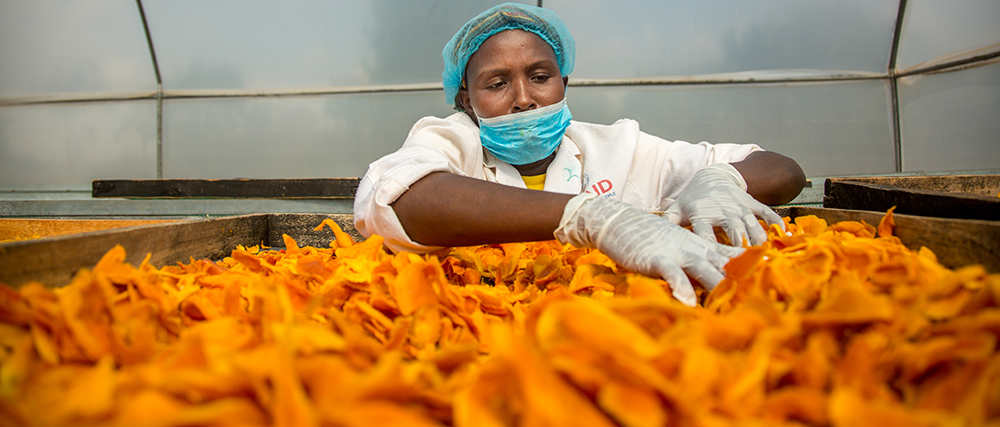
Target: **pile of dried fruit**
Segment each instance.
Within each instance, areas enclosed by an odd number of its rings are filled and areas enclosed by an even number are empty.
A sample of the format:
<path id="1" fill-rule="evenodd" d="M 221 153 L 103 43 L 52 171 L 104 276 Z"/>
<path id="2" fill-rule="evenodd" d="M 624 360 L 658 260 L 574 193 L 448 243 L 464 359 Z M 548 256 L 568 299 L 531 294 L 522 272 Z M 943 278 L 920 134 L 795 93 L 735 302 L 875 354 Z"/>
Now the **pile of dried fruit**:
<path id="1" fill-rule="evenodd" d="M 912 253 L 891 236 L 891 212 L 878 228 L 848 221 L 829 226 L 816 217 L 800 217 L 783 233 L 772 227 L 769 242 L 730 262 L 727 279 L 714 291 L 701 294 L 705 307 L 687 308 L 671 298 L 663 281 L 623 271 L 601 253 L 548 242 L 456 248 L 430 255 L 385 254 L 379 237 L 356 243 L 329 221 L 336 237 L 329 248 L 299 247 L 287 236 L 284 249 L 239 248 L 223 261 L 196 260 L 175 266 L 127 265 L 121 247 L 110 251 L 91 271 L 81 271 L 68 286 L 53 290 L 34 283 L 16 290 L 0 286 L 0 425 L 242 426 L 519 425 L 727 426 L 732 425 L 997 425 L 1000 421 L 1000 275 L 990 275 L 976 265 L 953 271 L 943 268 L 928 249 Z"/>

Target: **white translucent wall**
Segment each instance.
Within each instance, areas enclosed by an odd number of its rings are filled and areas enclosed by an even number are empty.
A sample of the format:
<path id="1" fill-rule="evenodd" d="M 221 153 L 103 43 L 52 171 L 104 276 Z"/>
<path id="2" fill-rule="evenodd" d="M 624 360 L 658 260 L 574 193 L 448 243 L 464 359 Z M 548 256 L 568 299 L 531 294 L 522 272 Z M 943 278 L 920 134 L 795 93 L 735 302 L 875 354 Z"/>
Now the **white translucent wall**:
<path id="1" fill-rule="evenodd" d="M 900 45 L 898 50 L 897 67 L 904 70 L 926 64 L 935 64 L 971 54 L 980 54 L 1000 50 L 1000 1 L 992 0 L 908 0 Z"/>
<path id="2" fill-rule="evenodd" d="M 697 75 L 760 70 L 791 69 L 815 69 L 884 72 L 888 61 L 898 6 L 898 1 L 846 1 L 826 2 L 782 0 L 728 1 L 631 1 L 613 2 L 602 0 L 544 0 L 544 6 L 557 12 L 571 29 L 578 46 L 575 77 L 589 78 Z"/>
<path id="3" fill-rule="evenodd" d="M 76 1 L 34 0 L 0 2 L 0 97 L 63 94 L 153 92 L 156 88 L 156 81 L 141 21 L 134 0 L 98 0 Z M 139 101 L 0 106 L 0 188 L 75 188 L 89 185 L 93 179 L 156 178 L 156 105 L 152 100 Z"/>
<path id="4" fill-rule="evenodd" d="M 710 75 L 718 79 L 737 79 L 751 76 L 800 75 L 795 70 L 807 70 L 815 76 L 840 70 L 855 72 L 886 72 L 899 2 L 887 1 L 853 2 L 803 2 L 772 0 L 749 2 L 624 2 L 611 5 L 603 1 L 545 0 L 544 5 L 556 11 L 574 32 L 579 52 L 573 78 L 629 78 Z M 895 172 L 895 159 L 888 85 L 880 81 L 757 85 L 745 84 L 610 87 L 595 88 L 571 87 L 568 97 L 575 119 L 608 124 L 623 117 L 637 120 L 644 131 L 671 140 L 722 142 L 751 142 L 795 158 L 809 176 Z"/>
<path id="5" fill-rule="evenodd" d="M 252 178 L 361 176 L 369 162 L 397 148 L 419 116 L 450 114 L 440 90 L 369 93 L 332 93 L 398 85 L 440 85 L 442 46 L 466 20 L 498 2 L 447 0 L 413 2 L 405 0 L 275 2 L 259 0 L 144 0 L 144 7 L 162 81 L 162 135 L 157 135 L 157 79 L 136 0 L 38 0 L 0 2 L 0 189 L 89 187 L 91 179 L 128 179 L 165 178 Z M 889 68 L 900 3 L 893 0 L 810 2 L 790 0 L 671 2 L 652 0 L 544 0 L 567 22 L 577 41 L 578 60 L 571 80 L 616 79 L 616 85 L 570 87 L 568 96 L 575 118 L 604 124 L 626 117 L 638 120 L 645 131 L 669 139 L 718 142 L 752 142 L 797 159 L 809 176 L 998 169 L 1000 65 L 1000 2 L 993 0 L 907 0 L 896 55 L 898 104 L 895 113 Z M 759 78 L 827 77 L 853 75 L 853 80 L 759 83 Z M 986 60 L 929 74 L 920 70 L 976 57 Z M 671 82 L 657 85 L 627 85 L 629 79 Z M 318 88 L 322 95 L 278 96 Z M 709 84 L 675 84 L 690 75 Z M 269 96 L 246 96 L 255 91 Z"/>
<path id="6" fill-rule="evenodd" d="M 959 72 L 914 76 L 900 79 L 899 87 L 904 170 L 925 171 L 944 171 L 1000 168 L 1000 62 Z"/>
<path id="7" fill-rule="evenodd" d="M 370 161 L 398 149 L 413 123 L 421 117 L 430 114 L 445 115 L 450 112 L 437 91 L 405 94 L 355 94 L 257 99 L 195 100 L 171 100 L 164 104 L 164 152 L 163 173 L 165 178 L 201 178 L 218 179 L 239 177 L 254 178 L 357 177 L 364 175 Z"/>
<path id="8" fill-rule="evenodd" d="M 441 52 L 444 45 L 465 21 L 497 3 L 493 1 L 436 0 L 426 1 L 386 0 L 346 1 L 310 0 L 283 2 L 257 0 L 145 0 L 144 4 L 160 65 L 164 86 L 169 89 L 244 89 L 440 82 L 443 65 Z"/>
<path id="9" fill-rule="evenodd" d="M 32 0 L 28 1 L 0 1 L 0 96 L 93 92 L 151 91 L 156 89 L 156 81 L 140 17 L 134 0 Z"/>
<path id="10" fill-rule="evenodd" d="M 768 85 L 715 85 L 609 88 L 571 88 L 568 97 L 575 119 L 610 124 L 622 116 L 639 121 L 642 131 L 671 140 L 753 143 L 796 159 L 808 176 L 822 176 L 895 172 L 895 160 L 887 95 L 888 90 L 881 81 L 863 81 L 820 84 Z"/>
<path id="11" fill-rule="evenodd" d="M 919 74 L 898 79 L 903 171 L 946 171 L 1000 168 L 1000 66 L 995 58 L 959 71 L 936 74 Z M 931 0 L 909 0 L 898 53 L 897 68 L 903 72 L 1000 51 L 1000 2 L 993 0 L 964 0 L 947 2 Z"/>
<path id="12" fill-rule="evenodd" d="M 71 188 L 89 185 L 91 181 L 99 179 L 156 179 L 156 107 L 154 101 L 133 101 L 135 102 L 33 105 L 0 108 L 0 182 L 4 187 L 43 189 Z"/>

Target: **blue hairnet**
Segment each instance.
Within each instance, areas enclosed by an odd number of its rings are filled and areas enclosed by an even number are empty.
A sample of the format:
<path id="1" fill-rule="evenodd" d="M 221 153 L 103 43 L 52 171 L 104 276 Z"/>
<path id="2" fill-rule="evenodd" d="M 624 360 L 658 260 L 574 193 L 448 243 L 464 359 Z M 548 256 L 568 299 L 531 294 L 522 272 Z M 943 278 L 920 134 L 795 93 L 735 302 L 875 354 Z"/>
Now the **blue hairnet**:
<path id="1" fill-rule="evenodd" d="M 445 65 L 443 73 L 443 83 L 447 104 L 454 105 L 454 100 L 461 85 L 469 59 L 489 37 L 504 30 L 519 29 L 531 32 L 537 35 L 552 47 L 556 56 L 561 75 L 565 77 L 573 71 L 575 55 L 575 42 L 563 21 L 551 10 L 514 3 L 504 3 L 480 14 L 468 22 L 456 33 L 445 47 L 442 53 Z"/>

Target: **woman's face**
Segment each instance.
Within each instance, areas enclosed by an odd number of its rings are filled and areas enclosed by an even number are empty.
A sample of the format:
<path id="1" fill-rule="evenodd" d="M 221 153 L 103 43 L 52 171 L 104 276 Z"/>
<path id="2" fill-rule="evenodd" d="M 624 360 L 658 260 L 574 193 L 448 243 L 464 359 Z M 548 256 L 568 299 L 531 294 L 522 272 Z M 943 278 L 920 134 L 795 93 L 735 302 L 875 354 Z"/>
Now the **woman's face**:
<path id="1" fill-rule="evenodd" d="M 477 115 L 488 118 L 525 111 L 554 104 L 563 100 L 568 79 L 561 77 L 556 56 L 550 45 L 533 33 L 521 30 L 506 30 L 489 37 L 470 58 L 466 70 L 466 88 L 458 91 L 458 101 L 471 118 L 478 123 Z"/>

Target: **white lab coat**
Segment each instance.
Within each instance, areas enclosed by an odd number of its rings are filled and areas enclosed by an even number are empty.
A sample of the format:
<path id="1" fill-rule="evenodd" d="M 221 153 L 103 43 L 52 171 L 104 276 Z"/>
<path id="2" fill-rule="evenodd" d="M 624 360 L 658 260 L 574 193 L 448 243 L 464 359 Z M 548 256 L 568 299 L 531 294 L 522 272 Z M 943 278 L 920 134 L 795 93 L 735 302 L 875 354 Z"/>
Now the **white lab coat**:
<path id="1" fill-rule="evenodd" d="M 555 159 L 547 168 L 544 191 L 572 194 L 584 192 L 595 193 L 631 204 L 649 211 L 663 211 L 674 201 L 696 171 L 710 164 L 735 162 L 745 159 L 751 152 L 763 150 L 755 144 L 711 144 L 704 142 L 693 144 L 682 141 L 669 141 L 641 132 L 637 121 L 622 119 L 609 126 L 572 121 L 557 151 Z M 354 219 L 357 230 L 364 236 L 378 234 L 385 238 L 385 244 L 394 251 L 404 250 L 421 253 L 440 249 L 415 243 L 407 236 L 390 205 L 415 182 L 433 172 L 443 171 L 521 188 L 527 188 L 514 166 L 497 159 L 481 146 L 479 139 L 479 129 L 465 113 L 456 113 L 446 118 L 424 117 L 413 126 L 401 149 L 372 163 L 359 185 L 354 204 Z"/>

